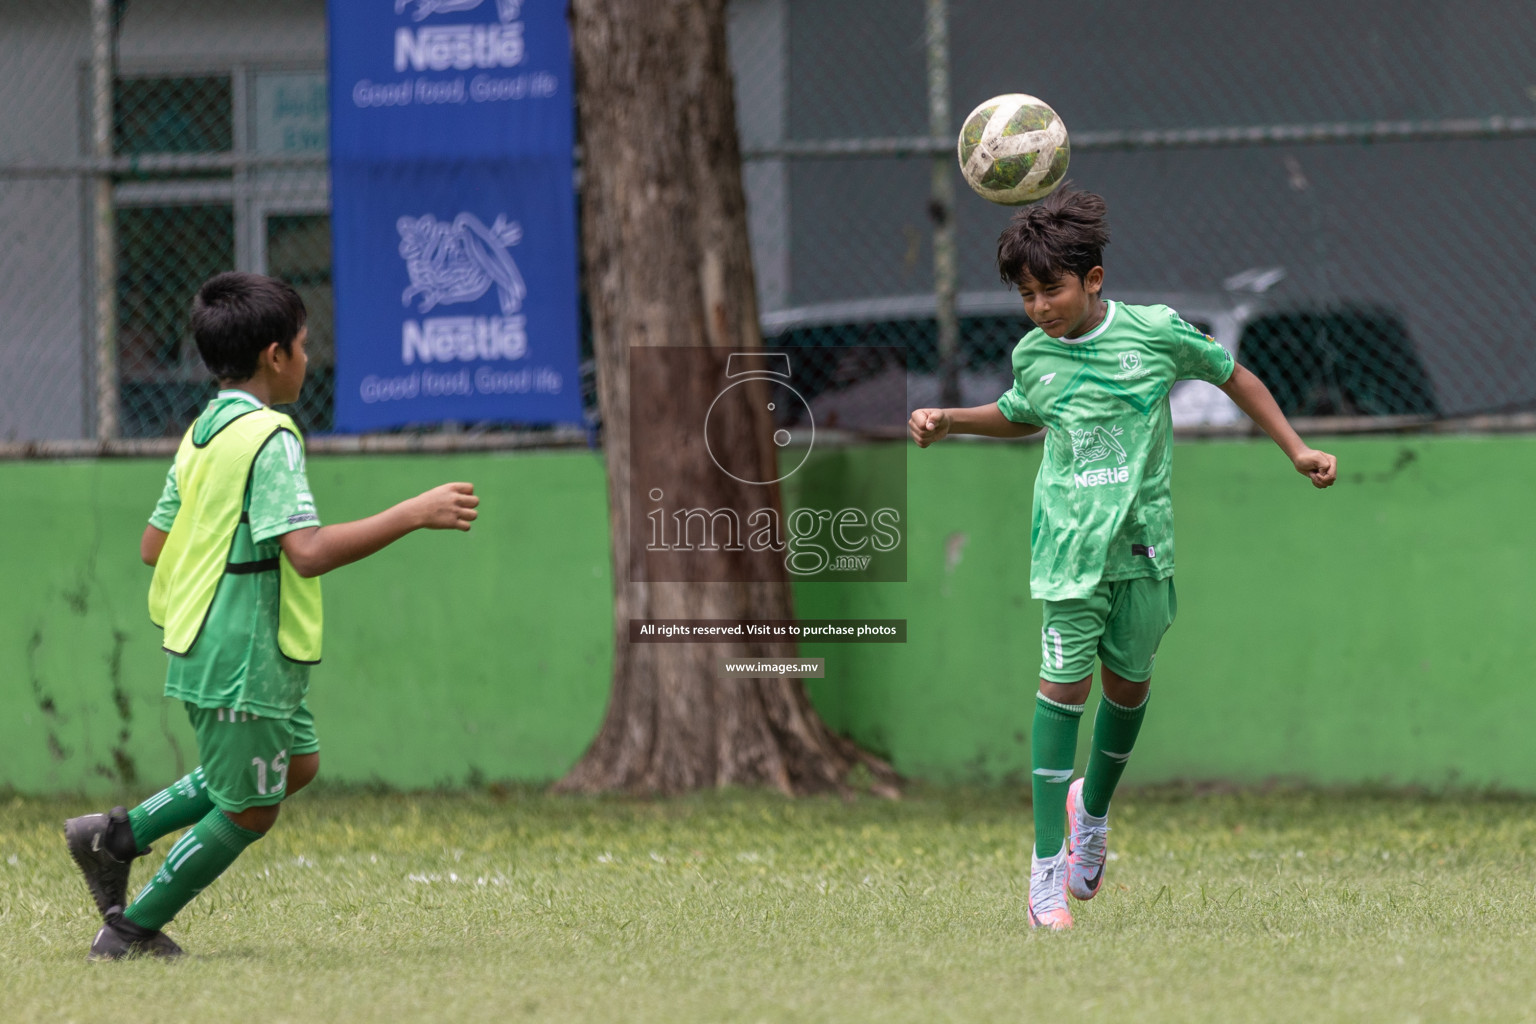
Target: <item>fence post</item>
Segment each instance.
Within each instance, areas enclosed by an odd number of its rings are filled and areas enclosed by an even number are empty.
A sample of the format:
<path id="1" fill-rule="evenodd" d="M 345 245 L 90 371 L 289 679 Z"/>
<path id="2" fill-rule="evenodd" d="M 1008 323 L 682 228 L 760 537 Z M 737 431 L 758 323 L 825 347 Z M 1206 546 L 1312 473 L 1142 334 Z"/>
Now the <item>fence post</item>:
<path id="1" fill-rule="evenodd" d="M 97 163 L 93 180 L 94 326 L 96 377 L 96 436 L 99 441 L 110 441 L 118 435 L 117 324 L 116 291 L 117 259 L 112 177 L 109 164 L 113 154 L 113 93 L 115 60 L 113 0 L 91 0 L 92 155 Z"/>
<path id="2" fill-rule="evenodd" d="M 956 305 L 957 281 L 956 245 L 953 218 L 953 148 L 942 148 L 932 159 L 929 211 L 933 226 L 934 277 L 938 342 L 939 405 L 949 407 L 961 405 L 957 361 L 959 329 Z M 929 114 L 929 134 L 936 139 L 949 137 L 951 130 L 947 0 L 927 0 L 926 37 Z"/>

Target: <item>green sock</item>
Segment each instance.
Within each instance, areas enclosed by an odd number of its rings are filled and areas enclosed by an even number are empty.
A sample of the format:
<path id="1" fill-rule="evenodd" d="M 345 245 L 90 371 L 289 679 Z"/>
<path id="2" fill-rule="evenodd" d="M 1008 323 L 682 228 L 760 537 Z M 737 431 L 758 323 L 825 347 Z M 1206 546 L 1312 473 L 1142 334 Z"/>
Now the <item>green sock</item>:
<path id="1" fill-rule="evenodd" d="M 1031 743 L 1033 812 L 1035 829 L 1035 855 L 1044 858 L 1054 857 L 1063 847 L 1065 840 L 1065 805 L 1075 763 L 1078 727 L 1085 706 L 1060 704 L 1038 693 Z"/>
<path id="2" fill-rule="evenodd" d="M 218 809 L 213 809 L 178 840 L 153 878 L 140 892 L 124 913 L 127 918 L 144 928 L 158 930 L 168 922 L 192 899 L 232 864 L 246 847 L 262 837 L 262 833 L 249 830 L 237 825 Z"/>
<path id="3" fill-rule="evenodd" d="M 1096 818 L 1107 815 L 1110 800 L 1122 775 L 1138 734 L 1145 714 L 1147 699 L 1135 708 L 1126 708 L 1106 698 L 1101 699 L 1096 715 L 1092 740 L 1092 747 L 1083 789 L 1083 807 L 1086 812 Z"/>
<path id="4" fill-rule="evenodd" d="M 172 832 L 191 826 L 205 817 L 214 807 L 207 793 L 203 767 L 198 767 L 194 771 L 127 812 L 136 849 L 144 849 L 158 839 Z"/>

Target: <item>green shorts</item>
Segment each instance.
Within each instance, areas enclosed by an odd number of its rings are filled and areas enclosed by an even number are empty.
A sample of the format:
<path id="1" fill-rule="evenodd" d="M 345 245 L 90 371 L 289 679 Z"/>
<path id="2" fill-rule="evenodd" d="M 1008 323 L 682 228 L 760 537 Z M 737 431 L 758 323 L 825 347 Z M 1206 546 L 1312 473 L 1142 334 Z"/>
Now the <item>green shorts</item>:
<path id="1" fill-rule="evenodd" d="M 268 718 L 222 708 L 202 708 L 187 702 L 186 707 L 196 738 L 209 796 L 217 808 L 234 814 L 252 807 L 278 805 L 285 798 L 289 759 L 294 756 L 317 753 L 319 749 L 312 714 L 303 702 L 290 719 Z"/>
<path id="2" fill-rule="evenodd" d="M 1089 598 L 1044 602 L 1043 616 L 1041 677 L 1050 682 L 1073 684 L 1091 675 L 1096 656 L 1113 672 L 1130 682 L 1145 682 L 1151 678 L 1153 661 L 1162 638 L 1175 619 L 1178 604 L 1172 577 L 1161 580 L 1142 578 L 1101 583 Z"/>

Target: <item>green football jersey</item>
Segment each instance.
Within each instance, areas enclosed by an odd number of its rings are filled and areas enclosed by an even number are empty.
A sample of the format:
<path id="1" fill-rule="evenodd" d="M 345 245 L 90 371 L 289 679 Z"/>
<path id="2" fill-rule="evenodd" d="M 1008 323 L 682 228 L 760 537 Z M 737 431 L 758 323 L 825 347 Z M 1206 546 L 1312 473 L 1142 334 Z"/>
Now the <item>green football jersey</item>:
<path id="1" fill-rule="evenodd" d="M 1174 573 L 1174 538 L 1171 494 L 1172 443 L 1169 392 L 1178 379 L 1199 379 L 1220 385 L 1229 379 L 1236 363 L 1227 351 L 1165 306 L 1135 306 L 1109 300 L 1103 322 L 1079 339 L 1053 339 L 1037 328 L 1021 339 L 1012 354 L 1014 386 L 997 401 L 1000 411 L 1010 421 L 1047 427 L 1042 460 L 1035 484 L 1031 536 L 1031 593 L 1036 599 L 1057 600 L 1088 597 L 1101 581 L 1168 577 Z"/>
<path id="2" fill-rule="evenodd" d="M 186 656 L 170 656 L 164 695 L 205 708 L 227 708 L 267 717 L 286 718 L 295 713 L 307 691 L 310 665 L 284 658 L 278 646 L 280 595 L 277 571 L 221 576 L 201 632 Z M 242 517 L 227 561 L 238 563 L 276 559 L 281 552 L 279 537 L 289 531 L 321 525 L 307 481 L 302 446 L 287 431 L 275 434 L 255 458 L 246 487 Z M 220 391 L 194 425 L 196 439 L 211 436 L 217 428 L 261 403 L 243 391 L 228 389 Z M 173 464 L 149 524 L 169 533 L 181 505 Z"/>

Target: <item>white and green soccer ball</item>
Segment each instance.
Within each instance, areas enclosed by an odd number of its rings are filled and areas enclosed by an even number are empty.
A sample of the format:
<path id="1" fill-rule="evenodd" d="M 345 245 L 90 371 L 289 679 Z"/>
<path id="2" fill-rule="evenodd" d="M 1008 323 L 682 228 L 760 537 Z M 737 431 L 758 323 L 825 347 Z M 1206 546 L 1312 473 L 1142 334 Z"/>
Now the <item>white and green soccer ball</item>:
<path id="1" fill-rule="evenodd" d="M 987 99 L 966 117 L 958 139 L 958 157 L 962 173 L 969 186 L 986 200 L 1005 205 L 1021 205 L 1039 200 L 1054 190 L 1065 178 L 1070 156 L 1070 143 L 1064 123 L 1050 106 L 1035 97 L 1023 94 L 1006 94 Z"/>

